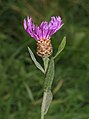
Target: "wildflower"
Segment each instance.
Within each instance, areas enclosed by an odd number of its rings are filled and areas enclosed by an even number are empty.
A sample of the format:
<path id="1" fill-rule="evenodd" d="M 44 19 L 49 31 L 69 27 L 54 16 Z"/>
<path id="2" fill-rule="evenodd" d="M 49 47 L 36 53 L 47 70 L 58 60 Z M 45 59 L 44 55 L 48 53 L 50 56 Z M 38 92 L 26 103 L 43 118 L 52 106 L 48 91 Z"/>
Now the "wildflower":
<path id="1" fill-rule="evenodd" d="M 62 21 L 60 16 L 56 16 L 58 17 L 51 17 L 51 21 L 49 23 L 45 21 L 44 21 L 39 25 L 41 26 L 34 25 L 33 20 L 32 22 L 32 18 L 27 17 L 27 19 L 28 20 L 24 19 L 24 27 L 27 33 L 37 41 L 37 52 L 38 56 L 44 57 L 48 57 L 52 54 L 53 50 L 50 39 L 52 35 L 56 32 L 62 27 L 64 23 Z"/>

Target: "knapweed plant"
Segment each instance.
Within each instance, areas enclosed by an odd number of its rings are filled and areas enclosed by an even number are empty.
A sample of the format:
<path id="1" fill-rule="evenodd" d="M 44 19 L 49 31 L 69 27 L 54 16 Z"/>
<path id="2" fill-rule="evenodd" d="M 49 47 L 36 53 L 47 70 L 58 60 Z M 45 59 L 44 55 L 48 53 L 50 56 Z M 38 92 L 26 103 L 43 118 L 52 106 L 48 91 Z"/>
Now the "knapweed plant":
<path id="1" fill-rule="evenodd" d="M 62 44 L 59 44 L 58 50 L 56 54 L 55 55 L 55 56 L 52 55 L 53 51 L 53 48 L 51 43 L 51 39 L 52 35 L 58 31 L 63 25 L 64 24 L 60 16 L 56 16 L 58 17 L 51 17 L 51 21 L 49 23 L 45 21 L 44 21 L 39 25 L 41 26 L 34 25 L 34 22 L 33 24 L 32 18 L 27 17 L 27 19 L 24 19 L 24 27 L 26 31 L 30 36 L 36 40 L 37 46 L 37 55 L 41 57 L 43 61 L 44 65 L 44 69 L 41 65 L 36 59 L 33 53 L 29 47 L 28 48 L 30 55 L 34 63 L 38 69 L 40 69 L 45 76 L 44 87 L 44 91 L 42 104 L 41 111 L 41 119 L 44 119 L 44 116 L 47 112 L 52 101 L 53 96 L 51 90 L 52 84 L 54 77 L 55 64 L 54 63 L 55 58 L 59 55 L 64 48 L 66 43 L 66 37 L 64 37 L 61 43 Z"/>

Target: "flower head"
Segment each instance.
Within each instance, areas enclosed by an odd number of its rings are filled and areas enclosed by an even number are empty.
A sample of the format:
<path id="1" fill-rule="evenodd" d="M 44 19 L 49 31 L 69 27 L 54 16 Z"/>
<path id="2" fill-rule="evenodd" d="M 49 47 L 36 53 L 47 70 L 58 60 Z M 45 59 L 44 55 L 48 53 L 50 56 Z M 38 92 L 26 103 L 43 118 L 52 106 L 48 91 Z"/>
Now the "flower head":
<path id="1" fill-rule="evenodd" d="M 49 39 L 50 39 L 50 37 L 62 27 L 64 23 L 62 21 L 60 16 L 56 16 L 58 17 L 51 17 L 51 21 L 49 23 L 45 21 L 44 21 L 39 25 L 41 26 L 34 25 L 33 20 L 32 22 L 32 18 L 27 17 L 27 21 L 25 18 L 24 21 L 24 27 L 27 33 L 36 40 L 38 41 L 39 40 L 46 39 L 44 40 Z"/>
<path id="2" fill-rule="evenodd" d="M 51 17 L 51 21 L 49 23 L 45 21 L 44 21 L 39 25 L 41 26 L 34 25 L 33 20 L 32 22 L 32 18 L 27 17 L 27 21 L 25 18 L 24 21 L 24 27 L 27 33 L 37 41 L 37 54 L 42 57 L 48 57 L 52 54 L 53 50 L 50 39 L 52 35 L 56 32 L 62 27 L 64 23 L 62 21 L 60 16 L 56 16 L 58 17 Z"/>

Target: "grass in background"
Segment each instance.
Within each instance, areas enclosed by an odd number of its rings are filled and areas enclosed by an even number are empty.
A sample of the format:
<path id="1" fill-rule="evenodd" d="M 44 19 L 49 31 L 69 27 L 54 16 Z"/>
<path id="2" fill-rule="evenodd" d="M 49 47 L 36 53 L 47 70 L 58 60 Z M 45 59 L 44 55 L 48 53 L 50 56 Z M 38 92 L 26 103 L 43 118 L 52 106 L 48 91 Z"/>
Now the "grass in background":
<path id="1" fill-rule="evenodd" d="M 30 59 L 27 48 L 28 44 L 35 54 L 36 50 L 36 42 L 31 38 L 27 35 L 23 27 L 23 19 L 28 15 L 33 17 L 35 23 L 39 24 L 43 20 L 50 20 L 50 17 L 54 15 L 60 15 L 62 18 L 65 24 L 61 30 L 55 34 L 52 38 L 52 43 L 54 47 L 54 54 L 57 49 L 58 45 L 65 34 L 67 38 L 67 42 L 65 50 L 61 53 L 60 57 L 56 61 L 56 73 L 53 85 L 54 99 L 47 115 L 46 119 L 89 119 L 89 52 L 88 54 L 89 48 L 89 0 L 77 0 L 73 1 L 69 0 L 53 0 L 49 1 L 45 0 L 23 0 L 19 1 L 13 0 L 0 0 L 0 6 L 1 10 L 0 11 L 0 119 L 40 119 L 40 110 L 43 88 L 44 78 L 40 71 L 38 71 Z M 39 57 L 37 57 L 40 62 L 42 62 Z"/>

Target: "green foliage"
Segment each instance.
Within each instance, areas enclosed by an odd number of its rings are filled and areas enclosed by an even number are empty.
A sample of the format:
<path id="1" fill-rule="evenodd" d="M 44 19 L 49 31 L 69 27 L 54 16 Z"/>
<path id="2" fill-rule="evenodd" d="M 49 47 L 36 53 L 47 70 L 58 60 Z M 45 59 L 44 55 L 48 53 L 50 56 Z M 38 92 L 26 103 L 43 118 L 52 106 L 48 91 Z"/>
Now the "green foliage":
<path id="1" fill-rule="evenodd" d="M 63 27 L 51 38 L 54 50 L 54 55 L 56 51 L 57 51 L 58 47 L 62 40 L 63 36 L 67 36 L 67 43 L 65 48 L 58 58 L 55 60 L 56 66 L 55 78 L 53 84 L 53 89 L 52 87 L 53 93 L 56 89 L 56 94 L 55 92 L 52 104 L 45 119 L 88 119 L 89 117 L 89 52 L 88 54 L 89 48 L 89 0 L 64 0 L 66 1 L 60 0 L 53 0 L 49 1 L 45 0 L 23 0 L 19 1 L 13 0 L 1 0 L 0 3 L 0 119 L 40 119 L 40 108 L 42 97 L 44 78 L 40 71 L 37 70 L 29 56 L 27 49 L 28 44 L 29 46 L 35 54 L 36 50 L 36 44 L 34 39 L 30 38 L 24 30 L 23 25 L 23 19 L 28 15 L 33 17 L 35 23 L 39 24 L 43 20 L 49 20 L 51 16 L 56 15 L 60 15 L 65 23 Z M 62 87 L 60 89 L 60 81 L 63 81 Z M 41 62 L 40 58 L 36 56 L 37 57 L 37 61 Z M 24 85 L 27 84 L 28 88 Z M 30 88 L 30 92 L 28 96 L 29 90 Z"/>
<path id="2" fill-rule="evenodd" d="M 47 90 L 49 91 L 45 91 L 43 97 L 42 105 L 41 112 L 41 119 L 44 119 L 44 115 L 46 115 L 48 111 L 49 107 L 52 102 L 53 96 L 51 90 Z"/>
<path id="3" fill-rule="evenodd" d="M 41 119 L 44 119 L 44 115 L 47 114 L 49 107 L 52 101 L 53 95 L 51 91 L 51 89 L 54 77 L 54 59 L 52 56 L 51 59 L 45 58 L 44 63 L 44 67 L 46 67 L 45 70 L 46 68 L 47 70 L 47 66 L 48 68 L 45 78 L 44 85 L 44 93 L 42 102 L 41 115 Z M 48 61 L 49 61 L 49 65 L 48 65 Z"/>
<path id="4" fill-rule="evenodd" d="M 48 57 L 44 57 L 43 59 L 45 72 L 45 74 L 48 68 L 49 60 L 49 58 Z"/>
<path id="5" fill-rule="evenodd" d="M 36 59 L 33 53 L 29 47 L 28 48 L 31 58 L 38 69 L 40 69 L 44 74 L 45 72 L 44 70 L 38 61 Z"/>
<path id="6" fill-rule="evenodd" d="M 54 77 L 54 61 L 53 56 L 50 60 L 47 72 L 45 79 L 44 86 L 44 90 L 46 91 L 51 90 L 52 84 Z"/>
<path id="7" fill-rule="evenodd" d="M 59 44 L 58 50 L 55 56 L 53 57 L 55 58 L 62 52 L 65 47 L 66 43 L 66 37 L 64 37 L 60 45 Z"/>

